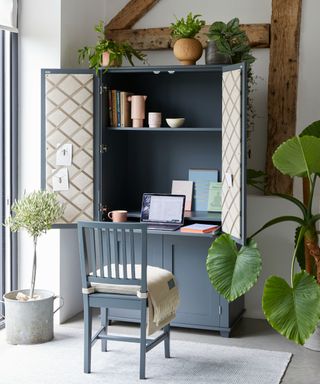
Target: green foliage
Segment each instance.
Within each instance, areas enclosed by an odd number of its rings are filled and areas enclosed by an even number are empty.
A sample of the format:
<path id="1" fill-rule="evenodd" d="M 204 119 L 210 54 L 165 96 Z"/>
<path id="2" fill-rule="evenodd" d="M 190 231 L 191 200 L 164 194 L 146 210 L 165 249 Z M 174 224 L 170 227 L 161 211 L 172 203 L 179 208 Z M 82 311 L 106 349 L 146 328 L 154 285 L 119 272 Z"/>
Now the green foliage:
<path id="1" fill-rule="evenodd" d="M 89 63 L 89 68 L 96 69 L 96 74 L 101 66 L 102 58 L 102 54 L 105 52 L 109 52 L 110 57 L 108 67 L 107 65 L 106 70 L 112 65 L 118 66 L 122 65 L 123 58 L 126 58 L 132 66 L 134 66 L 133 59 L 134 57 L 141 61 L 145 62 L 146 58 L 146 55 L 139 51 L 133 48 L 129 43 L 125 42 L 118 42 L 111 40 L 105 39 L 104 28 L 104 24 L 101 20 L 98 25 L 95 26 L 95 30 L 98 34 L 98 40 L 95 46 L 86 46 L 78 50 L 78 57 L 79 63 L 83 62 L 87 59 Z"/>
<path id="2" fill-rule="evenodd" d="M 250 289 L 256 281 L 260 270 L 248 268 L 249 272 L 245 277 L 238 272 L 238 264 L 242 265 L 242 258 L 249 257 L 249 252 L 260 254 L 254 242 L 255 252 L 251 249 L 252 244 L 252 238 L 262 231 L 274 225 L 285 222 L 294 222 L 298 224 L 294 238 L 294 251 L 290 266 L 291 270 L 291 285 L 278 276 L 269 277 L 265 284 L 263 296 L 263 308 L 266 318 L 274 329 L 289 339 L 302 345 L 315 329 L 320 319 L 320 274 L 319 265 L 315 260 L 320 251 L 316 230 L 316 224 L 320 219 L 320 213 L 313 213 L 313 198 L 317 179 L 320 174 L 320 121 L 316 121 L 307 127 L 300 135 L 287 140 L 277 148 L 272 158 L 274 165 L 279 171 L 292 177 L 307 177 L 309 181 L 309 201 L 305 204 L 295 197 L 284 194 L 273 194 L 288 201 L 299 209 L 300 215 L 276 217 L 268 221 L 247 240 L 247 244 L 238 251 L 235 242 L 222 236 L 216 239 L 209 249 L 207 263 L 209 277 L 214 287 L 228 300 L 233 300 Z M 311 270 L 294 273 L 295 261 L 299 261 L 300 268 L 305 269 L 305 245 L 306 243 L 311 256 L 313 253 L 315 259 L 311 258 Z M 259 172 L 251 172 L 251 178 L 255 179 L 264 176 Z M 236 271 L 238 273 L 236 294 L 234 292 Z M 258 255 L 251 259 L 258 260 Z"/>
<path id="3" fill-rule="evenodd" d="M 256 282 L 261 270 L 261 258 L 256 242 L 252 240 L 245 246 L 238 250 L 235 243 L 229 234 L 222 234 L 217 240 L 213 242 L 209 250 L 206 266 L 209 278 L 215 289 L 225 297 L 228 301 L 232 301 L 247 292 Z"/>
<path id="4" fill-rule="evenodd" d="M 265 172 L 252 169 L 247 169 L 247 184 L 252 186 L 258 189 L 259 190 L 264 191 L 265 183 L 266 185 L 266 180 L 267 176 Z"/>
<path id="5" fill-rule="evenodd" d="M 64 208 L 59 202 L 55 193 L 47 191 L 36 191 L 25 196 L 21 199 L 13 204 L 11 208 L 13 214 L 6 219 L 5 225 L 9 227 L 14 232 L 24 228 L 32 237 L 36 238 L 50 229 L 55 222 L 62 216 Z"/>
<path id="6" fill-rule="evenodd" d="M 279 146 L 273 155 L 272 159 L 275 167 L 282 173 L 289 176 L 306 177 L 310 179 L 310 175 L 313 173 L 320 174 L 320 138 L 312 136 L 305 136 L 301 137 L 297 136 L 288 140 Z"/>
<path id="7" fill-rule="evenodd" d="M 314 331 L 319 321 L 320 315 L 320 288 L 313 277 L 304 271 L 295 274 L 292 288 L 283 278 L 276 276 L 272 276 L 267 279 L 264 290 L 262 302 L 263 310 L 268 321 L 274 329 L 287 338 L 299 344 L 303 344 Z"/>
<path id="8" fill-rule="evenodd" d="M 215 22 L 210 26 L 209 31 L 207 35 L 209 39 L 215 41 L 217 49 L 219 53 L 224 54 L 230 57 L 232 63 L 236 63 L 245 62 L 249 65 L 253 63 L 255 60 L 251 53 L 251 49 L 246 33 L 240 29 L 239 22 L 239 18 L 234 18 L 227 23 L 220 21 Z"/>
<path id="9" fill-rule="evenodd" d="M 193 16 L 191 12 L 190 11 L 185 20 L 182 16 L 182 18 L 178 20 L 176 16 L 176 21 L 175 23 L 171 23 L 170 27 L 172 36 L 177 39 L 184 38 L 194 38 L 196 34 L 200 31 L 205 22 L 204 20 L 200 20 L 201 15 L 198 14 Z"/>

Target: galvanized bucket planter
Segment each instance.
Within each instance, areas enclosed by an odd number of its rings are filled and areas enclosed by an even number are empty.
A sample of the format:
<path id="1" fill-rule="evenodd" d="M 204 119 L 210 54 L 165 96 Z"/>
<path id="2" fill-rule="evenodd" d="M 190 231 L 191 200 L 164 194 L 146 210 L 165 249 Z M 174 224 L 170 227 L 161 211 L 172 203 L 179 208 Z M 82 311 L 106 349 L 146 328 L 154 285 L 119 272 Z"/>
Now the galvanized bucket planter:
<path id="1" fill-rule="evenodd" d="M 18 292 L 29 294 L 29 290 L 20 290 L 18 291 L 12 291 L 3 295 L 5 306 L 6 339 L 9 344 L 30 344 L 43 343 L 52 340 L 53 336 L 53 316 L 63 305 L 63 299 L 59 296 L 54 295 L 52 292 L 45 290 L 35 290 L 34 294 L 39 296 L 39 299 L 27 301 L 19 301 L 15 299 Z M 59 297 L 61 301 L 60 305 L 57 309 L 53 310 L 53 301 Z"/>

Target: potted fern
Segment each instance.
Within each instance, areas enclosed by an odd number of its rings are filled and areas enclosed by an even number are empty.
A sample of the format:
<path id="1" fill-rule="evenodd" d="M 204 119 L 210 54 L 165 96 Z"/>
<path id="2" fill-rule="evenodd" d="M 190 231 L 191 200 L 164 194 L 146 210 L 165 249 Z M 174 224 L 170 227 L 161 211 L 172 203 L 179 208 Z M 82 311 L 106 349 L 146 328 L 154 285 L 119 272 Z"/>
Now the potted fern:
<path id="1" fill-rule="evenodd" d="M 121 66 L 122 64 L 123 58 L 126 58 L 132 66 L 134 66 L 133 57 L 145 63 L 146 55 L 135 49 L 127 42 L 117 42 L 113 40 L 106 39 L 105 34 L 103 21 L 100 21 L 98 25 L 95 26 L 95 30 L 98 34 L 98 40 L 95 46 L 85 46 L 78 50 L 78 57 L 79 63 L 81 63 L 88 59 L 89 64 L 89 68 L 95 69 L 96 73 L 97 73 L 100 67 L 104 66 L 106 71 L 111 66 Z"/>
<path id="2" fill-rule="evenodd" d="M 49 230 L 52 226 L 61 216 L 63 212 L 63 207 L 59 202 L 56 193 L 47 191 L 36 191 L 25 196 L 13 204 L 11 208 L 12 213 L 6 220 L 5 224 L 11 231 L 16 232 L 24 228 L 32 238 L 34 247 L 30 289 L 26 290 L 12 291 L 5 294 L 4 297 L 6 312 L 6 330 L 7 342 L 11 344 L 30 344 L 48 341 L 53 338 L 53 300 L 58 297 L 49 291 L 41 290 L 35 290 L 36 273 L 37 265 L 37 244 L 38 238 Z"/>
<path id="3" fill-rule="evenodd" d="M 223 234 L 213 242 L 209 250 L 207 261 L 207 269 L 210 280 L 215 289 L 229 301 L 234 300 L 248 291 L 256 282 L 261 270 L 261 257 L 257 244 L 253 239 L 257 234 L 271 226 L 287 221 L 296 223 L 296 231 L 294 236 L 295 246 L 291 262 L 289 266 L 291 273 L 290 283 L 278 276 L 270 276 L 265 283 L 262 300 L 262 307 L 267 320 L 274 329 L 287 338 L 299 344 L 305 344 L 312 349 L 320 350 L 320 340 L 310 342 L 310 336 L 314 334 L 320 335 L 319 331 L 315 332 L 320 320 L 320 250 L 316 225 L 320 219 L 320 212 L 314 212 L 313 198 L 317 180 L 320 174 L 320 121 L 316 121 L 306 128 L 301 134 L 286 141 L 278 147 L 272 157 L 274 166 L 282 173 L 294 177 L 306 178 L 309 185 L 309 192 L 305 203 L 290 195 L 282 194 L 275 195 L 287 200 L 296 206 L 300 212 L 299 216 L 288 215 L 274 218 L 269 221 L 252 235 L 244 246 L 239 249 L 229 235 Z M 295 262 L 299 264 L 301 271 L 295 272 Z"/>
<path id="4" fill-rule="evenodd" d="M 186 18 L 182 18 L 178 19 L 176 17 L 176 22 L 171 24 L 170 28 L 172 37 L 176 40 L 174 44 L 173 51 L 174 54 L 181 64 L 186 65 L 194 65 L 199 58 L 201 57 L 203 50 L 201 42 L 194 37 L 198 34 L 205 23 L 204 20 L 200 19 L 201 15 L 194 15 L 190 12 Z"/>

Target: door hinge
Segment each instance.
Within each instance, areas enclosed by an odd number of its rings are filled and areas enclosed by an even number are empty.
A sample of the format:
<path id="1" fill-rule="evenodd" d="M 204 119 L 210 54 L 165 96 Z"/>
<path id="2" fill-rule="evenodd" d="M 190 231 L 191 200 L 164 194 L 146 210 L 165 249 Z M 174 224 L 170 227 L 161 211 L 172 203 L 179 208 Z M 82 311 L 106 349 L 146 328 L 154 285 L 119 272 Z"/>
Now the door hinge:
<path id="1" fill-rule="evenodd" d="M 221 305 L 219 305 L 218 310 L 219 316 L 223 315 L 222 314 L 222 309 Z"/>
<path id="2" fill-rule="evenodd" d="M 106 86 L 100 85 L 100 95 L 101 95 L 108 90 L 108 87 Z"/>
<path id="3" fill-rule="evenodd" d="M 102 155 L 102 153 L 106 153 L 108 148 L 107 149 L 107 145 L 105 144 L 100 144 L 100 148 L 99 151 Z"/>

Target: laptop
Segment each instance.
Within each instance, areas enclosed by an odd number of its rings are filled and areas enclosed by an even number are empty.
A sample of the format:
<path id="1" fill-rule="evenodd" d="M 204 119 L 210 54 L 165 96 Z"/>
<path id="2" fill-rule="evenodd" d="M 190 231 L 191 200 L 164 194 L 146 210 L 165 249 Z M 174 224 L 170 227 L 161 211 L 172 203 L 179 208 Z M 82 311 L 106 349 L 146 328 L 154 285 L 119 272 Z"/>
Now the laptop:
<path id="1" fill-rule="evenodd" d="M 185 201 L 185 195 L 164 194 L 152 193 L 143 193 L 140 221 L 148 224 L 148 230 L 174 231 L 183 226 Z"/>

